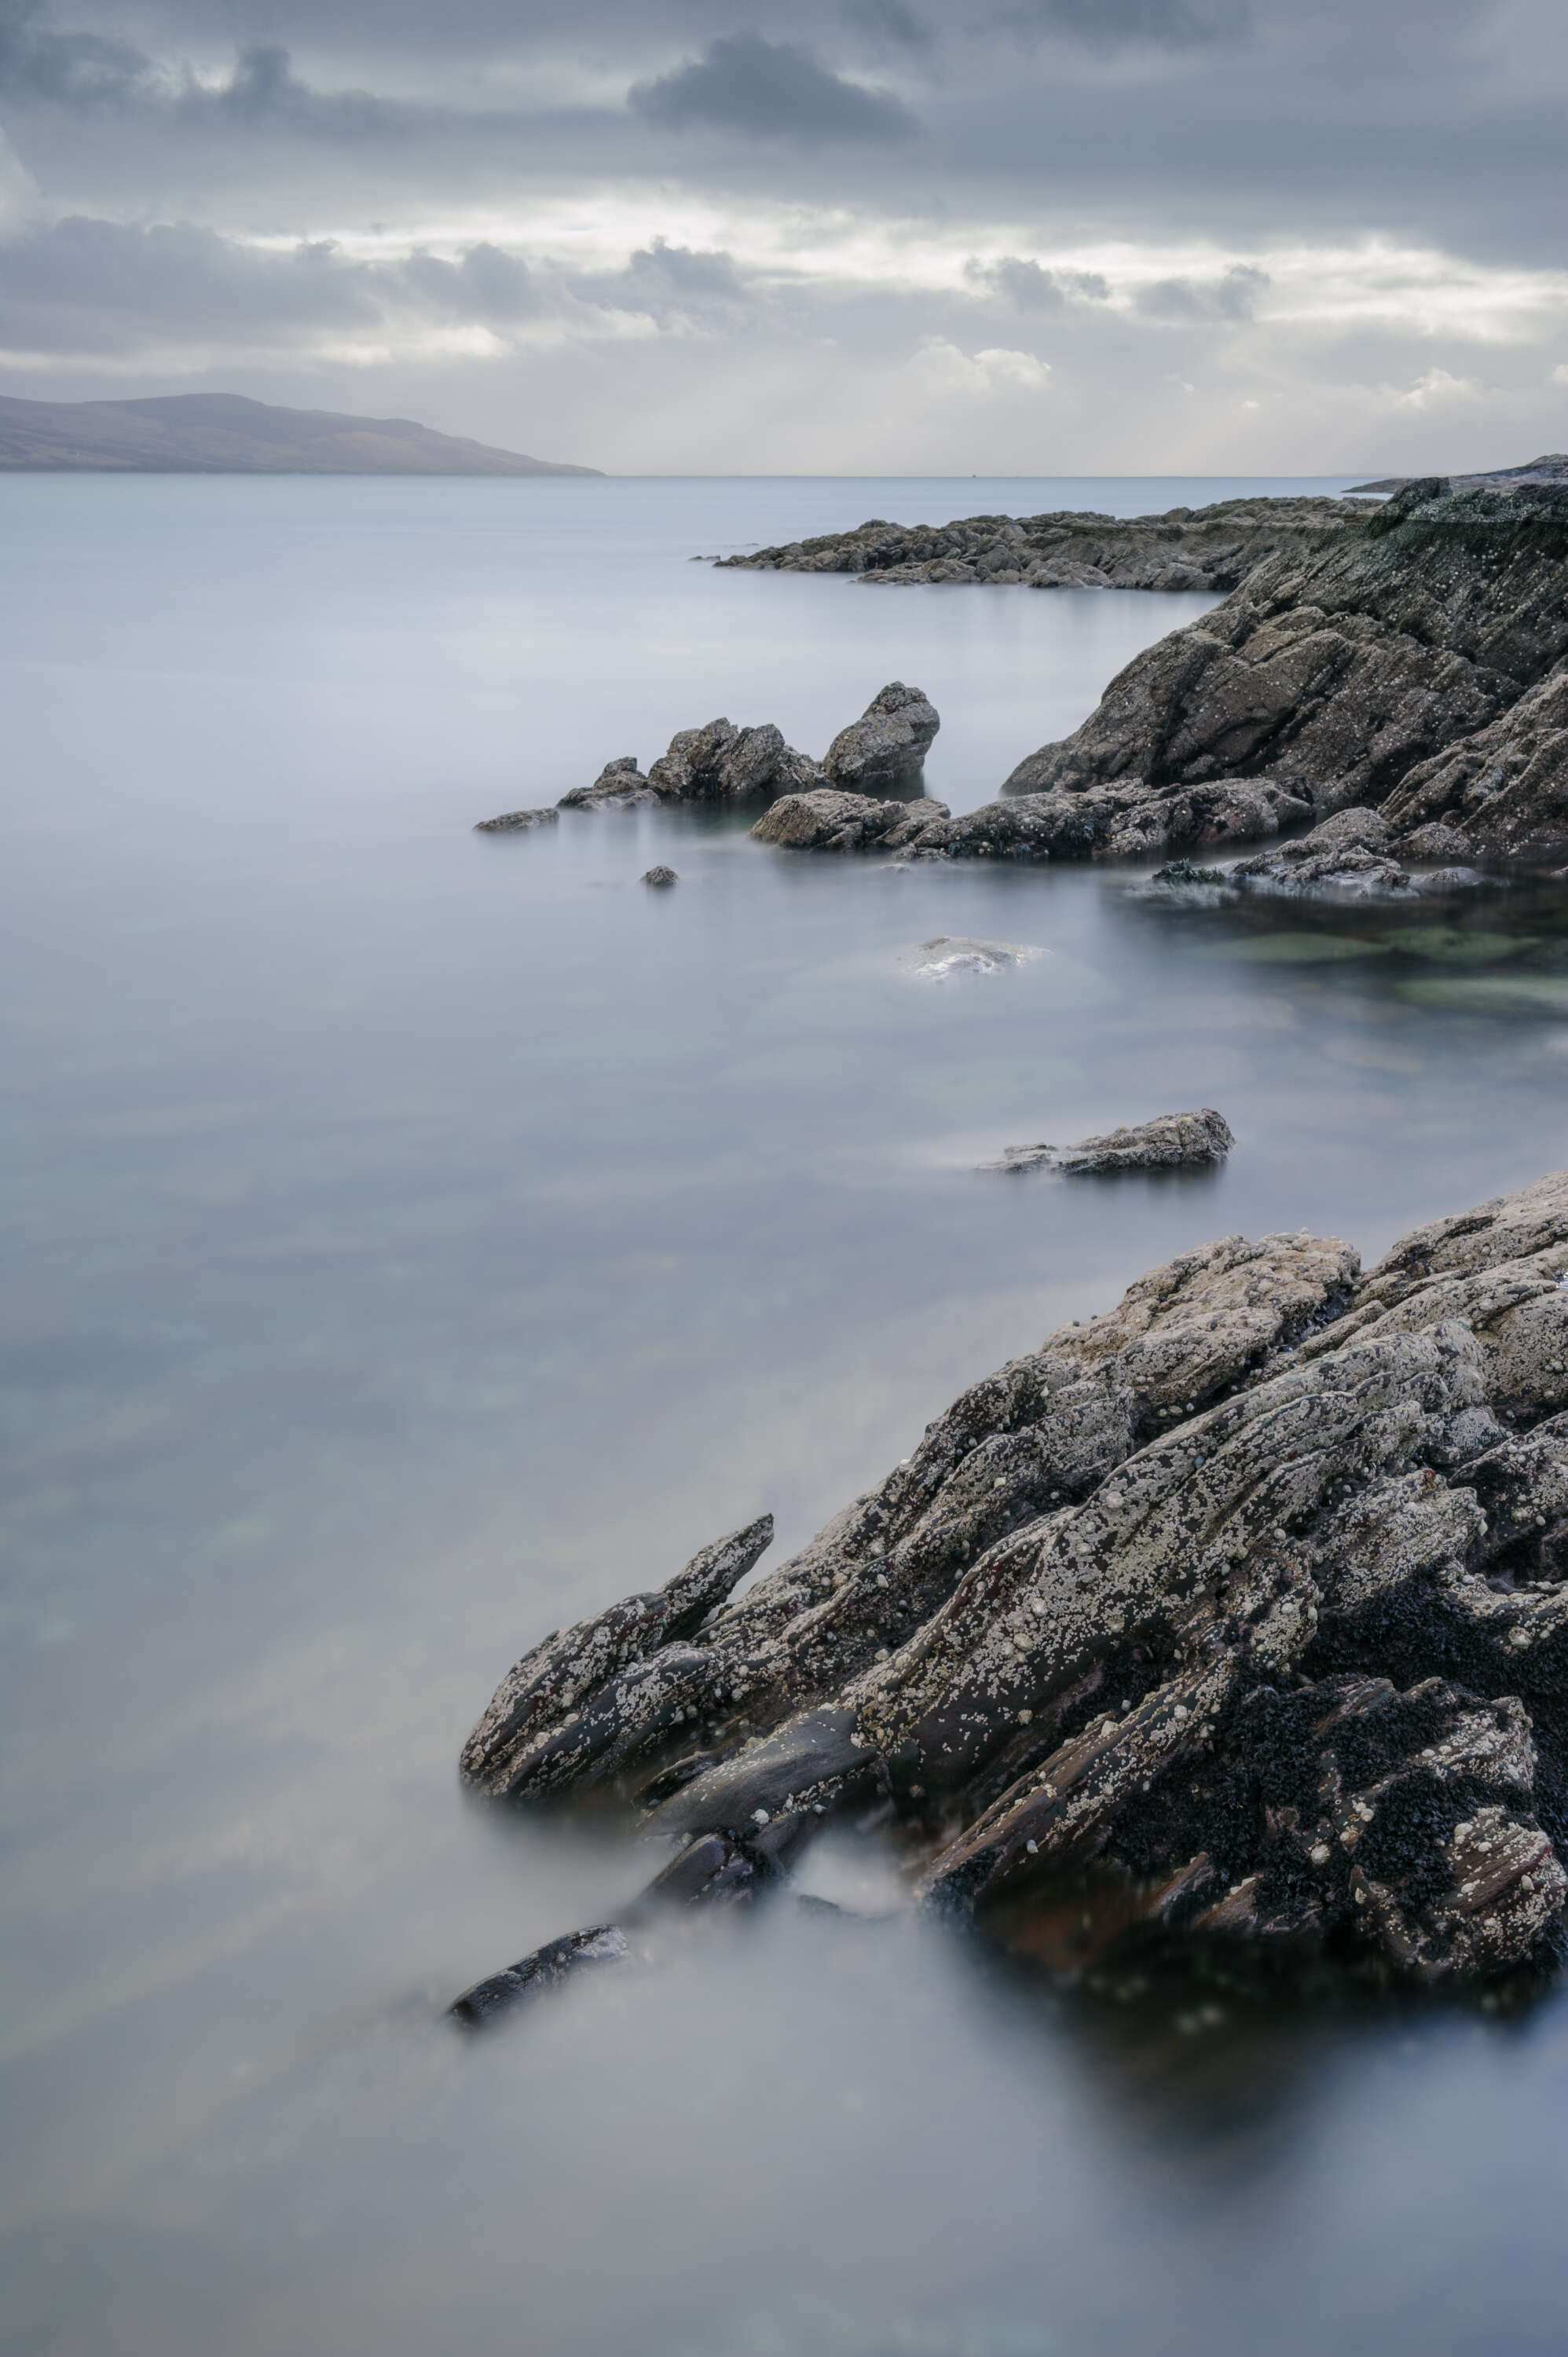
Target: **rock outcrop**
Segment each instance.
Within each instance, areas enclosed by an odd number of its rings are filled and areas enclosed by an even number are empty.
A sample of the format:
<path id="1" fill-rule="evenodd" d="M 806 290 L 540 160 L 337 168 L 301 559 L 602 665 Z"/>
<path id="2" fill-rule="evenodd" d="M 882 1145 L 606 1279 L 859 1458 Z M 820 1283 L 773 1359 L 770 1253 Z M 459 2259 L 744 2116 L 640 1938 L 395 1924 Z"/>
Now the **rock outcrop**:
<path id="1" fill-rule="evenodd" d="M 903 791 L 907 803 L 940 724 L 936 709 L 919 690 L 896 681 L 882 688 L 862 716 L 837 735 L 822 765 L 789 746 L 774 724 L 738 727 L 725 717 L 677 733 L 645 774 L 630 755 L 609 761 L 593 782 L 568 790 L 555 807 L 561 809 L 668 804 L 741 805 L 834 791 L 858 799 Z M 554 810 L 516 813 L 480 824 L 487 832 L 527 825 L 554 817 Z M 945 804 L 920 804 L 928 816 L 945 813 Z"/>
<path id="2" fill-rule="evenodd" d="M 677 732 L 664 755 L 651 764 L 648 775 L 649 784 L 661 800 L 686 802 L 733 802 L 763 799 L 781 792 L 800 791 L 822 780 L 820 766 L 788 745 L 773 723 L 740 728 L 722 717 L 697 728 Z"/>
<path id="3" fill-rule="evenodd" d="M 477 823 L 475 832 L 505 832 L 522 831 L 557 821 L 558 813 L 555 807 L 547 807 L 521 810 L 499 815 L 487 821 Z"/>
<path id="4" fill-rule="evenodd" d="M 1480 855 L 1548 856 L 1568 842 L 1568 486 L 1533 484 L 1458 492 L 1438 479 L 1412 484 L 1380 508 L 1271 557 L 1217 608 L 1140 655 L 1109 686 L 1097 710 L 1071 737 L 1046 747 L 1017 766 L 1003 791 L 1032 806 L 1031 826 L 1072 843 L 1071 812 L 1083 811 L 1078 836 L 1103 855 L 1181 850 L 1225 838 L 1198 798 L 1219 789 L 1246 795 L 1283 792 L 1321 818 L 1353 806 L 1384 811 L 1395 847 L 1430 823 L 1454 824 Z M 1242 817 L 1234 804 L 1219 823 Z"/>
<path id="5" fill-rule="evenodd" d="M 1226 501 L 1197 510 L 1178 507 L 1161 514 L 1121 519 L 1095 512 L 1056 511 L 1019 518 L 985 514 L 936 526 L 903 526 L 875 519 L 846 533 L 823 535 L 715 561 L 731 568 L 846 574 L 876 585 L 952 584 L 1229 592 L 1266 558 L 1342 528 L 1366 515 L 1355 503 L 1323 498 L 1263 498 Z"/>
<path id="6" fill-rule="evenodd" d="M 886 791 L 906 784 L 918 773 L 940 725 L 937 711 L 921 691 L 896 681 L 882 688 L 861 717 L 836 735 L 824 758 L 823 768 L 834 787 L 861 793 Z"/>
<path id="7" fill-rule="evenodd" d="M 826 788 L 779 797 L 753 826 L 750 833 L 758 841 L 793 849 L 854 850 L 897 847 L 916 841 L 927 826 L 948 816 L 947 805 L 934 800 L 878 800 L 867 794 Z"/>
<path id="8" fill-rule="evenodd" d="M 898 1467 L 738 1600 L 722 1601 L 767 1542 L 757 1523 L 707 1550 L 671 1582 L 539 1645 L 509 1675 L 463 1754 L 468 1783 L 498 1800 L 618 1792 L 676 1852 L 639 1910 L 768 1889 L 821 1827 L 843 1812 L 881 1812 L 920 1905 L 985 1924 L 998 1901 L 1048 1910 L 1086 1867 L 1116 1882 L 1127 1938 L 1201 1953 L 1337 1955 L 1439 1985 L 1536 1968 L 1561 1946 L 1568 1791 L 1568 1172 L 1405 1237 L 1364 1277 L 1352 1249 L 1305 1234 L 1223 1238 L 1139 1279 L 1114 1311 L 1064 1329 L 962 1394 Z M 561 1942 L 510 1970 L 520 1989 L 563 1967 Z M 600 1957 L 616 1926 L 580 1935 Z"/>
<path id="9" fill-rule="evenodd" d="M 1047 1168 L 1068 1175 L 1096 1175 L 1213 1165 L 1227 1156 L 1235 1141 L 1226 1120 L 1211 1107 L 1197 1111 L 1165 1115 L 1063 1146 L 1043 1143 L 1005 1147 L 998 1168 L 1015 1174 Z"/>
<path id="10" fill-rule="evenodd" d="M 1392 855 L 1393 831 L 1384 814 L 1370 809 L 1351 809 L 1336 813 L 1305 835 L 1234 863 L 1222 878 L 1234 890 L 1295 899 L 1397 901 L 1456 891 L 1482 883 L 1482 876 L 1468 865 L 1412 870 Z M 1434 826 L 1422 831 L 1401 846 L 1408 857 L 1453 857 L 1456 845 L 1462 856 L 1469 845 L 1452 830 Z"/>
<path id="11" fill-rule="evenodd" d="M 628 756 L 610 760 L 592 783 L 571 789 L 558 801 L 557 809 L 607 807 L 628 807 L 656 802 L 661 798 L 638 766 L 635 757 Z"/>

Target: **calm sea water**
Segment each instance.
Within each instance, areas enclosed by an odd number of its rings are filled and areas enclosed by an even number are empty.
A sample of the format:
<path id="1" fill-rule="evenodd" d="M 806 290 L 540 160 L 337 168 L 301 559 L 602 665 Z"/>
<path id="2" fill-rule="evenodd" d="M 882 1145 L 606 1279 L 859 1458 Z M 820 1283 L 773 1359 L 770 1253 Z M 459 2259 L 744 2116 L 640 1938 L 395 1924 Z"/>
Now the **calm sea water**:
<path id="1" fill-rule="evenodd" d="M 901 1920 L 855 1932 L 784 1915 L 697 1929 L 678 1968 L 584 1986 L 509 2034 L 466 2045 L 439 2016 L 467 1981 L 625 1901 L 647 1867 L 626 1840 L 487 1821 L 458 1800 L 456 1751 L 502 1668 L 546 1629 L 671 1572 L 703 1542 L 768 1505 L 786 1550 L 897 1458 L 961 1386 L 1183 1247 L 1224 1232 L 1311 1225 L 1378 1251 L 1403 1227 L 1568 1162 L 1568 950 L 1560 899 L 1531 892 L 1416 920 L 1162 909 L 1110 872 L 891 866 L 769 853 L 729 818 L 573 813 L 535 837 L 470 832 L 721 711 L 817 751 L 892 676 L 924 686 L 944 715 L 929 787 L 957 807 L 987 800 L 1021 754 L 1075 726 L 1131 655 L 1207 602 L 1117 594 L 862 589 L 846 580 L 716 574 L 690 556 L 859 522 L 1076 505 L 1129 512 L 1279 485 L 1159 481 L 281 482 L 0 479 L 0 620 L 10 819 L 3 872 L 5 1526 L 4 2205 L 4 2345 L 47 2357 L 1150 2357 L 1560 2349 L 1568 2013 L 1222 2006 L 1211 2017 L 1060 1998 Z M 1224 1173 L 1188 1183 L 1006 1184 L 976 1169 L 1005 1146 L 1207 1102 L 1238 1134 Z M 921 982 L 907 953 L 937 933 L 1032 944 L 1045 954 L 1002 974 Z M 816 1867 L 820 1887 L 886 1900 L 877 1857 L 843 1847 Z M 639 886 L 655 858 L 681 871 L 672 894 Z"/>

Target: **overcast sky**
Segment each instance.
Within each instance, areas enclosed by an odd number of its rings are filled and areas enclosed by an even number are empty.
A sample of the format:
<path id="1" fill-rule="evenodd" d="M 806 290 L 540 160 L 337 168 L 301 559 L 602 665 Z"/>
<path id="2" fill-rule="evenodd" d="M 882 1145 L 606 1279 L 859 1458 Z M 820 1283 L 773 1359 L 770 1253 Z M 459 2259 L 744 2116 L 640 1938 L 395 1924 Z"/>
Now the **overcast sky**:
<path id="1" fill-rule="evenodd" d="M 60 399 L 222 388 L 295 404 L 392 414 L 619 472 L 1324 472 L 1492 466 L 1568 446 L 1568 263 L 1564 181 L 1568 16 L 1562 0 L 0 0 L 0 392 Z"/>

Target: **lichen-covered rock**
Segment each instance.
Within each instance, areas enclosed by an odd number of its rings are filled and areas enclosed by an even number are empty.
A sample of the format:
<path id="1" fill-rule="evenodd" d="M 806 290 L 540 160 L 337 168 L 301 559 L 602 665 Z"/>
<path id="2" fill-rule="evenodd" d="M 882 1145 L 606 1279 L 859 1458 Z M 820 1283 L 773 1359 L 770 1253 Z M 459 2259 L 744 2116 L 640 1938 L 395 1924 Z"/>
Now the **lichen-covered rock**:
<path id="1" fill-rule="evenodd" d="M 1045 1143 L 1005 1147 L 999 1169 L 1018 1173 L 1045 1168 L 1075 1176 L 1209 1165 L 1225 1158 L 1235 1140 L 1224 1118 L 1210 1107 L 1199 1111 L 1164 1115 L 1062 1147 Z"/>
<path id="2" fill-rule="evenodd" d="M 659 1887 L 683 1899 L 761 1888 L 837 1812 L 875 1804 L 897 1825 L 918 1896 L 946 1915 L 1058 1903 L 1064 1874 L 1119 1876 L 1138 1939 L 1342 1954 L 1433 1983 L 1479 1979 L 1541 1963 L 1560 1943 L 1568 1819 L 1568 1173 L 1410 1234 L 1365 1275 L 1346 1246 L 1301 1235 L 1226 1239 L 1141 1278 L 1112 1313 L 1068 1328 L 963 1394 L 908 1459 L 742 1598 L 693 1620 L 729 1571 L 693 1566 L 665 1601 L 644 1596 L 535 1650 L 504 1684 L 464 1758 L 469 1781 L 511 1799 L 609 1783 L 680 1846 Z"/>
<path id="3" fill-rule="evenodd" d="M 750 830 L 756 840 L 787 848 L 843 851 L 897 847 L 916 838 L 926 825 L 947 815 L 947 805 L 927 797 L 910 802 L 875 799 L 871 795 L 822 787 L 806 792 L 787 794 L 776 801 Z"/>
<path id="4" fill-rule="evenodd" d="M 1417 838 L 1431 834 L 1435 824 L 1463 834 L 1469 845 L 1493 854 L 1520 856 L 1558 851 L 1568 838 L 1568 665 L 1562 662 L 1494 721 L 1410 769 L 1388 801 L 1387 814 L 1410 856 L 1454 856 L 1417 850 Z"/>
<path id="5" fill-rule="evenodd" d="M 876 794 L 907 783 L 918 774 L 940 726 L 937 711 L 920 690 L 895 681 L 880 690 L 860 718 L 838 733 L 828 748 L 822 765 L 832 786 L 854 791 Z"/>
<path id="6" fill-rule="evenodd" d="M 1410 484 L 1381 509 L 1305 539 L 1264 561 L 1219 608 L 1142 653 L 1109 686 L 1097 710 L 1073 736 L 1028 757 L 1005 783 L 1006 794 L 1101 798 L 1118 791 L 1145 814 L 1122 821 L 1112 849 L 1127 847 L 1140 833 L 1153 848 L 1179 847 L 1164 813 L 1187 792 L 1219 781 L 1272 783 L 1324 815 L 1352 806 L 1385 808 L 1394 836 L 1453 816 L 1480 850 L 1541 854 L 1568 840 L 1568 488 L 1545 482 L 1456 491 L 1440 478 Z"/>
<path id="7" fill-rule="evenodd" d="M 650 765 L 647 782 L 659 800 L 686 802 L 736 802 L 768 798 L 783 792 L 801 791 L 821 780 L 823 774 L 816 764 L 787 745 L 780 731 L 772 724 L 739 728 L 724 717 L 699 727 L 677 732 L 664 755 Z"/>
<path id="8" fill-rule="evenodd" d="M 921 828 L 908 841 L 911 858 L 1001 858 L 1036 862 L 1150 856 L 1161 850 L 1204 847 L 1255 839 L 1310 817 L 1310 806 L 1267 780 L 1240 785 L 1217 785 L 1151 801 L 1134 790 L 1113 789 L 1101 792 L 1045 792 L 1017 795 Z"/>

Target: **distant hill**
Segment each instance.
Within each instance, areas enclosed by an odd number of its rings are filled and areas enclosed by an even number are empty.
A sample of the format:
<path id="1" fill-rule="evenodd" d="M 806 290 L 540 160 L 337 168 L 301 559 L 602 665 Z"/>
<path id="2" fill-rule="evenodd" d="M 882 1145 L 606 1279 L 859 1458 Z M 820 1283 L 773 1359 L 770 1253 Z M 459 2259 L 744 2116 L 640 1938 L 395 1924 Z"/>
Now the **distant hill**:
<path id="1" fill-rule="evenodd" d="M 0 396 L 0 470 L 211 472 L 465 476 L 596 476 L 599 469 L 545 461 L 439 433 L 413 421 L 275 406 L 230 393 L 195 393 L 147 399 L 55 403 Z"/>
<path id="2" fill-rule="evenodd" d="M 1477 474 L 1455 475 L 1449 479 L 1455 490 L 1469 490 L 1490 484 L 1500 485 L 1568 482 L 1568 453 L 1546 454 L 1520 466 Z M 1373 493 L 1392 494 L 1418 477 L 1387 478 L 1353 487 L 1350 496 Z"/>

